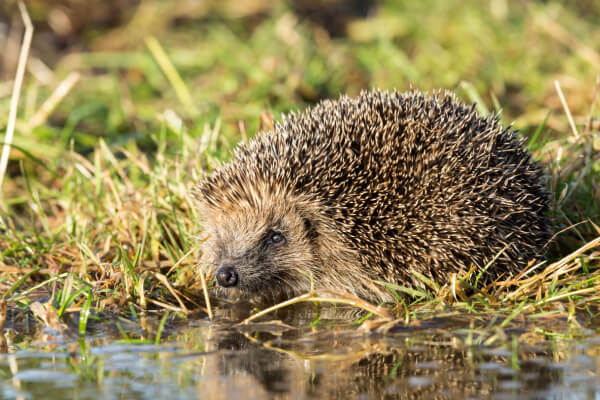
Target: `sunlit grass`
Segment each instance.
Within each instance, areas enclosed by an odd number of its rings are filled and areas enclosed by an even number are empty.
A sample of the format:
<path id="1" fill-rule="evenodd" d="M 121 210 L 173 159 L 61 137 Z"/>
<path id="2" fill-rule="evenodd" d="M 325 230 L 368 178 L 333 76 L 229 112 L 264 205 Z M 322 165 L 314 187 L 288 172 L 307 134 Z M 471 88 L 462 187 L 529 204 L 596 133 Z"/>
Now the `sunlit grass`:
<path id="1" fill-rule="evenodd" d="M 425 89 L 443 87 L 456 90 L 465 101 L 477 101 L 480 112 L 497 114 L 521 130 L 534 157 L 544 163 L 553 195 L 552 216 L 557 234 L 549 249 L 549 260 L 538 260 L 517 276 L 506 276 L 491 285 L 481 287 L 476 269 L 441 286 L 422 276 L 423 290 L 382 282 L 398 300 L 378 314 L 405 324 L 453 312 L 495 317 L 488 327 L 503 327 L 526 314 L 530 318 L 566 318 L 576 324 L 579 315 L 598 318 L 600 285 L 600 208 L 598 94 L 594 49 L 595 25 L 555 3 L 513 7 L 496 12 L 476 1 L 462 7 L 448 1 L 435 14 L 417 2 L 401 5 L 389 1 L 370 19 L 351 22 L 344 37 L 333 38 L 284 7 L 274 6 L 253 25 L 244 19 L 228 16 L 177 32 L 129 26 L 142 40 L 132 43 L 123 31 L 105 33 L 119 35 L 129 44 L 120 50 L 65 54 L 51 71 L 54 79 L 49 83 L 28 74 L 21 97 L 29 108 L 18 115 L 11 162 L 4 178 L 4 199 L 0 214 L 0 296 L 14 312 L 29 314 L 52 326 L 77 314 L 79 334 L 85 335 L 90 315 L 109 313 L 136 320 L 140 313 L 164 314 L 160 327 L 170 318 L 184 317 L 192 312 L 209 313 L 202 289 L 197 248 L 203 232 L 189 191 L 205 172 L 227 159 L 234 144 L 265 128 L 284 111 L 303 108 L 319 99 L 374 86 L 405 89 L 412 85 Z M 4 124 L 12 96 L 0 97 L 0 126 Z M 379 305 L 358 304 L 353 299 L 331 296 L 336 301 L 374 311 Z M 576 22 L 578 29 L 565 39 L 557 26 Z M 555 80 L 560 80 L 564 103 L 556 91 Z M 317 295 L 307 294 L 300 300 L 319 301 Z M 154 337 L 143 340 L 161 340 L 161 328 Z M 568 122 L 567 107 L 576 129 Z M 63 96 L 54 94 L 66 87 Z"/>

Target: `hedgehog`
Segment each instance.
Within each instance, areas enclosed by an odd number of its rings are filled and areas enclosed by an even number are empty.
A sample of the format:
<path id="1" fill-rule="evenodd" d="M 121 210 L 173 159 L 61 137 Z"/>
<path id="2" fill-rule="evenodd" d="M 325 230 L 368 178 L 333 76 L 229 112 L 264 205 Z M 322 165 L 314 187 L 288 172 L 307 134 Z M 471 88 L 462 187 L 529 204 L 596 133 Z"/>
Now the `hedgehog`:
<path id="1" fill-rule="evenodd" d="M 216 276 L 216 296 L 272 302 L 319 289 L 350 293 L 367 300 L 382 302 L 394 300 L 383 281 L 411 288 L 427 288 L 424 283 L 427 279 L 442 285 L 450 280 L 452 275 L 465 276 L 474 267 L 480 283 L 489 283 L 501 277 L 509 277 L 543 255 L 543 249 L 550 236 L 547 192 L 542 169 L 523 148 L 523 142 L 512 128 L 504 128 L 497 116 L 481 117 L 474 106 L 462 103 L 450 91 L 439 91 L 429 94 L 414 90 L 405 93 L 371 90 L 352 98 L 343 95 L 337 100 L 325 100 L 301 113 L 290 113 L 270 131 L 260 132 L 248 145 L 239 145 L 230 162 L 220 166 L 195 186 L 194 193 L 207 237 L 202 246 L 202 262 Z"/>

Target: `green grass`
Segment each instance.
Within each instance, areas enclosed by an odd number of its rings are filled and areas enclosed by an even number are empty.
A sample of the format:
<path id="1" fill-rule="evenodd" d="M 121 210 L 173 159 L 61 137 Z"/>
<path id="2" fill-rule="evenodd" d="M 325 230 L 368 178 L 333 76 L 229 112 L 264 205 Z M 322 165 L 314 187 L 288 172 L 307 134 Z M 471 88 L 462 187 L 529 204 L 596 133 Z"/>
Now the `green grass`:
<path id="1" fill-rule="evenodd" d="M 180 317 L 205 307 L 196 262 L 201 226 L 189 192 L 194 183 L 213 167 L 226 160 L 237 142 L 247 139 L 289 110 L 302 109 L 321 99 L 372 87 L 408 89 L 411 85 L 425 90 L 442 87 L 454 90 L 467 102 L 477 101 L 480 113 L 496 113 L 520 130 L 535 158 L 544 163 L 553 194 L 552 215 L 557 235 L 544 268 L 482 288 L 474 271 L 441 287 L 424 280 L 425 292 L 386 284 L 398 297 L 398 303 L 387 307 L 407 323 L 447 311 L 494 316 L 503 325 L 520 316 L 598 316 L 600 285 L 598 242 L 600 219 L 600 191 L 598 77 L 600 55 L 594 48 L 600 37 L 594 17 L 600 15 L 600 7 L 557 2 L 456 1 L 436 2 L 435 11 L 420 2 L 383 1 L 370 18 L 350 21 L 344 34 L 334 37 L 285 5 L 263 6 L 260 12 L 243 16 L 217 3 L 183 14 L 177 2 L 143 2 L 132 22 L 111 29 L 89 25 L 80 45 L 90 51 L 52 54 L 51 79 L 47 82 L 28 72 L 22 92 L 11 160 L 4 180 L 0 222 L 0 295 L 13 311 L 61 321 L 78 312 L 79 332 L 85 334 L 89 315 L 107 312 L 136 320 L 137 313 L 169 311 Z M 48 112 L 40 114 L 44 103 L 65 78 L 78 81 Z M 571 129 L 553 81 L 559 81 L 578 131 L 578 137 Z M 11 97 L 9 91 L 0 97 L 0 129 L 5 130 Z M 43 10 L 35 11 L 38 22 L 44 18 Z"/>

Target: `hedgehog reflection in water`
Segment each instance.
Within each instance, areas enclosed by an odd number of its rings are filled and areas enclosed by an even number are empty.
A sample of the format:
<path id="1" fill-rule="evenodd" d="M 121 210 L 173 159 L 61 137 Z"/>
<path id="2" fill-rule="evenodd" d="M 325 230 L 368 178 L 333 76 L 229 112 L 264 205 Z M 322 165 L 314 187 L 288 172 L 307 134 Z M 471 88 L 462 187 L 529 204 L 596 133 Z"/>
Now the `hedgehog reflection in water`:
<path id="1" fill-rule="evenodd" d="M 473 265 L 482 268 L 497 256 L 484 275 L 484 281 L 517 272 L 539 254 L 550 236 L 549 223 L 546 215 L 548 199 L 539 166 L 533 162 L 512 130 L 504 128 L 495 117 L 483 118 L 472 107 L 460 103 L 452 93 L 425 94 L 415 91 L 404 93 L 368 90 L 355 98 L 343 96 L 336 101 L 324 101 L 301 114 L 290 114 L 270 132 L 261 133 L 248 145 L 237 148 L 231 162 L 218 169 L 196 187 L 195 191 L 208 239 L 203 246 L 203 261 L 216 273 L 219 295 L 232 295 L 269 301 L 278 300 L 308 291 L 313 280 L 315 287 L 345 291 L 373 301 L 391 300 L 391 294 L 375 280 L 416 287 L 423 286 L 415 271 L 443 285 L 451 274 L 465 272 Z"/>

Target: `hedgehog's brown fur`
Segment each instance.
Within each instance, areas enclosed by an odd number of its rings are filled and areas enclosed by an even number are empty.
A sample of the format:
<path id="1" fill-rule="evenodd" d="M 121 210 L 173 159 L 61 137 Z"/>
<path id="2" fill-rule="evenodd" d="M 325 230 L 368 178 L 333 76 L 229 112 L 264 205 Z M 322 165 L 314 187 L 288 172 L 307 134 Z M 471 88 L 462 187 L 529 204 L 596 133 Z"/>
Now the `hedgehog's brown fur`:
<path id="1" fill-rule="evenodd" d="M 483 275 L 483 282 L 517 272 L 539 253 L 550 236 L 547 216 L 547 196 L 539 167 L 532 162 L 512 130 L 503 128 L 496 117 L 481 118 L 472 107 L 463 105 L 450 93 L 424 94 L 414 90 L 405 94 L 369 90 L 356 98 L 343 97 L 336 101 L 325 101 L 301 114 L 289 114 L 273 131 L 261 134 L 247 146 L 239 146 L 230 163 L 218 169 L 195 189 L 208 238 L 204 246 L 204 261 L 215 269 L 228 264 L 240 275 L 235 288 L 220 289 L 222 293 L 265 299 L 287 297 L 309 290 L 312 280 L 314 287 L 346 291 L 371 300 L 391 300 L 391 294 L 376 281 L 385 281 L 413 287 L 424 286 L 415 271 L 441 284 L 447 282 L 451 274 L 465 272 L 473 265 L 482 268 L 496 258 Z M 286 240 L 276 246 L 264 236 L 273 231 L 281 233 Z"/>

